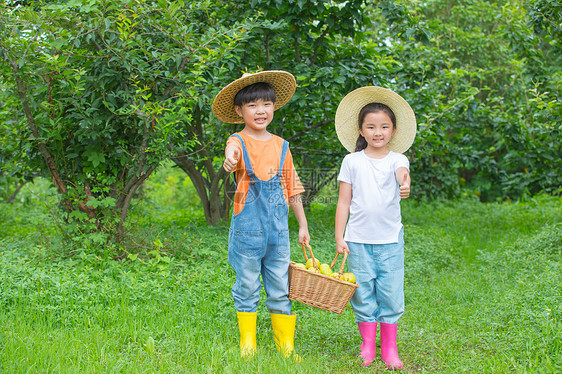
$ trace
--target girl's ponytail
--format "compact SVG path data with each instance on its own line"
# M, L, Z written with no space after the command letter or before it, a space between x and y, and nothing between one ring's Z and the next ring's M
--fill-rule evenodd
M361 151L367 147L367 142L365 138L364 138L360 133L356 142L355 151L356 152Z

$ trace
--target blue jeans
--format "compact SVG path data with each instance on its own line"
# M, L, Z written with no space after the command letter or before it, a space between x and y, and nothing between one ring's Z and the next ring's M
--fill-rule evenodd
M351 300L351 304L356 315L356 322L379 322L395 324L404 312L404 241L402 228L399 235L398 243L380 244L367 244L351 242L347 242L350 252L348 259L349 270L354 273L359 287L354 294Z

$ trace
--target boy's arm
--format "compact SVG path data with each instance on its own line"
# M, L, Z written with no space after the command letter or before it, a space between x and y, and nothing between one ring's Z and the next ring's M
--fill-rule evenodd
M342 254L346 253L349 254L350 252L346 242L344 240L344 232L345 228L349 215L349 210L351 202L352 194L352 185L348 183L340 181L339 191L339 195L336 212L335 219L335 238L337 250L338 253Z
M396 171L396 179L398 183L400 186L399 190L399 194L402 199L405 199L409 197L410 193L410 187L411 181L408 169L405 167L399 167Z
M301 194L297 194L289 197L289 203L297 220L299 224L299 244L309 244L310 240L310 236L309 234L307 222L301 198Z

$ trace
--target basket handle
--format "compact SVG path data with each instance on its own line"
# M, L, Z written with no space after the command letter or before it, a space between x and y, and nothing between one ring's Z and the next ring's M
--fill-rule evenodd
M339 274L340 277L343 273L343 271L348 254L346 253L344 253L344 258L340 267ZM330 267L333 268L339 255L338 251Z
M305 259L305 261L308 261L308 258L305 247L305 245L303 242L302 247L303 252ZM310 248L309 244L308 247Z
M313 261L313 264L314 268L318 270L318 267L316 263L316 260L313 253L311 246L307 243L303 243L302 246L303 253L306 261L310 260L309 259L307 255L305 247L307 247Z

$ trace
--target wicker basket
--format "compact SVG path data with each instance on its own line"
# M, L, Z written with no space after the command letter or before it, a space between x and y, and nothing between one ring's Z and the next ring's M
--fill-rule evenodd
M358 286L354 284L318 273L311 272L301 267L297 267L294 262L291 262L289 268L289 299L314 307L340 314L345 308ZM340 277L343 272L347 254L345 254L339 271ZM332 269L338 257L338 253L331 265ZM310 247L308 247L312 258L315 259ZM308 259L303 245L303 251L306 259ZM317 261L313 260L315 268Z

